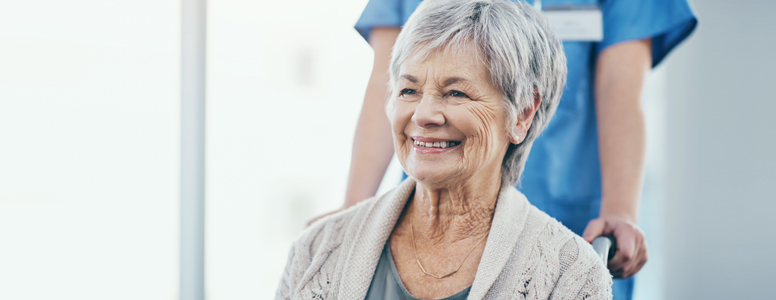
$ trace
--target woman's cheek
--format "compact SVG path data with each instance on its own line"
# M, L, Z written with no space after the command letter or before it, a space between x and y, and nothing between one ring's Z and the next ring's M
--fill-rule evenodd
M396 101L393 106L393 110L391 111L389 116L390 116L391 127L394 134L398 136L399 135L403 133L404 126L402 121L401 110L401 104Z
M408 144L407 131L411 121L412 114L411 103L403 102L397 99L393 107L393 111L391 115L391 122L394 139L394 144L396 149L403 154L407 154L412 146Z
M492 146L493 138L493 134L497 131L493 128L494 112L490 108L478 105L473 105L468 110L470 116L469 119L469 126L474 134L474 139L476 142L477 149L474 149L478 156L481 157L487 153Z

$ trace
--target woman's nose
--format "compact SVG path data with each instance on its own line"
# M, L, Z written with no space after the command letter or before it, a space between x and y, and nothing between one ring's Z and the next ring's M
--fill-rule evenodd
M416 107L413 119L417 126L424 128L439 126L443 125L446 122L443 114L443 104L435 96L429 95L424 95L420 102Z

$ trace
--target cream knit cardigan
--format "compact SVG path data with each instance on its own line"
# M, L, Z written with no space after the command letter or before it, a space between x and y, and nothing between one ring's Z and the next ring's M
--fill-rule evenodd
M611 276L590 245L558 222L529 203L524 195L514 188L504 188L498 197L489 236L468 299L611 299ZM320 220L305 230L292 246L282 279L276 292L276 299L364 299L368 290L383 248L416 184L411 178L404 181L400 186L380 197L367 200L351 208Z

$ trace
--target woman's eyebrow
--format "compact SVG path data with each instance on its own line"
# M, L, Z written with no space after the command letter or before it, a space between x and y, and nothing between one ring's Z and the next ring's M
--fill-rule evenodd
M445 79L443 83L443 86L449 86L456 83L461 82L470 82L470 80L464 78L458 77L451 77L446 79Z
M413 83L417 83L418 81L418 79L414 76L405 74L400 76L402 78L404 78Z

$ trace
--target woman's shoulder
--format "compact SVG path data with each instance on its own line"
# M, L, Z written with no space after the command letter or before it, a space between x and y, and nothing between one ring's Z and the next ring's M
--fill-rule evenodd
M307 298L319 296L330 293L335 286L335 279L338 267L342 262L343 249L348 249L358 228L357 224L361 223L366 210L372 205L375 199L368 199L352 207L335 213L320 219L304 230L293 243L289 252L284 272L276 293L276 299ZM327 289L321 289L324 285Z
M300 234L295 243L298 246L307 246L313 251L321 246L324 240L329 243L341 243L345 236L359 223L365 218L366 213L374 204L378 200L377 196L372 198L362 201L346 209L341 210L320 219L313 223Z
M376 262L380 252L373 249L382 249L384 242L375 243L389 235L397 218L414 186L414 181L405 181L398 187L379 197L374 197L363 201L351 207L320 219L303 231L291 246L281 282L276 293L276 298L282 299L295 298L330 298L324 295L337 295L340 284L345 277L354 276L352 270L357 266L362 267L365 260Z
M561 223L532 205L531 212L532 215L543 215L543 217L538 216L528 219L541 220L547 220L541 224L534 224L534 226L542 226L538 240L546 248L552 248L547 250L551 250L552 253L557 253L561 268L561 274L571 264L578 262L585 261L591 263L598 263L604 265L591 245L585 241L582 237L576 234Z
M403 182L397 187L389 191L382 195L373 197L362 201L350 207L320 219L303 231L297 241L297 244L316 246L320 241L325 240L332 242L340 242L344 239L353 238L363 226L372 223L391 219L391 216L396 217L400 214L408 197L414 189L415 182L408 179ZM378 232L374 234L390 234L391 227L383 232Z
M576 297L582 299L612 299L612 277L608 269L604 263L594 250L591 245L582 238L574 234L573 238L564 245L559 252L559 278L556 285L554 293L558 295L577 295Z
M537 242L542 246L544 252L553 255L552 260L557 259L557 274L558 278L555 294L576 293L589 295L596 299L611 299L611 292L612 278L606 266L590 244L581 237L573 232L555 219L548 216ZM534 207L533 214L547 214Z

